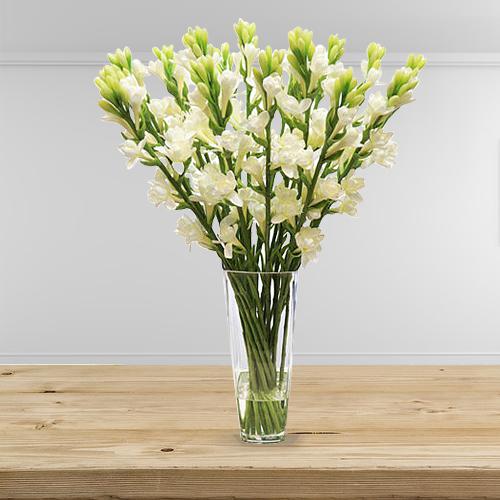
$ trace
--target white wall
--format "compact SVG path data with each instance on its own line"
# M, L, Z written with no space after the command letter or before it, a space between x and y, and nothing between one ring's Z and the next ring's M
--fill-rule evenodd
M79 64L51 65L10 64L0 66L0 362L225 362L229 351L225 325L221 272L215 256L195 247L190 253L173 231L177 214L151 206L146 199L147 182L152 173L144 167L127 172L116 148L120 141L117 127L99 121L100 113L92 80L99 67L85 64L85 54L74 55ZM415 103L400 112L392 125L401 149L397 165L391 172L377 167L366 171L367 185L358 218L332 217L325 226L327 235L320 260L301 274L295 348L300 362L385 362L500 362L500 211L499 207L500 129L500 64L476 61L499 61L494 56L430 54L431 64L424 72Z
M150 206L145 197L146 183L151 175L147 168L125 171L123 159L117 151L118 129L100 121L92 80L96 67L2 67L1 111L2 163L0 173L1 280L0 313L0 360L153 361L192 361L200 353L217 362L228 352L220 271L215 256L195 247L190 253L173 231L176 214ZM390 171L379 168L366 171L367 187L359 218L335 217L327 222L327 235L320 261L302 272L295 344L297 353L320 353L305 360L366 362L447 359L445 354L468 354L464 357L451 356L452 361L500 360L500 292L499 191L499 68L430 66L424 73L417 102L402 111L393 125L401 147L397 167Z

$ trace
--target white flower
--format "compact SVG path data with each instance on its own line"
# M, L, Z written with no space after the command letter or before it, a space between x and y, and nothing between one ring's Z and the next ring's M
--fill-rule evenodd
M132 137L136 134L135 133L132 129L129 123L128 123L121 117L116 115L116 114L105 111L104 115L101 120L105 121L115 123L125 128L127 137Z
M311 112L309 134L308 141L308 145L315 149L319 148L324 145L325 138L326 122L327 110L322 107L316 109Z
M310 64L311 76L309 87L309 92L315 89L320 78L325 75L328 69L328 55L327 51L323 45L317 45Z
M335 86L336 78L332 76L328 75L322 82L321 85L324 92L324 93L330 97L330 106L333 106L334 102L335 94Z
M390 141L383 147L374 149L371 156L371 160L375 163L388 168L393 167L394 165L398 150L398 145L394 141Z
M307 218L312 221L313 220L318 219L321 217L322 211L319 207L313 207L309 209L307 213Z
M215 138L217 144L222 148L233 153L236 157L236 162L235 169L237 172L241 168L241 164L246 154L250 152L258 152L258 146L250 135L248 135L241 131L235 131L225 130L221 135Z
M344 198L343 198L340 204L335 210L337 213L341 213L349 215L354 216L357 214L357 202L354 200L346 197Z
M222 115L225 116L227 105L230 99L239 85L241 78L239 74L235 72L225 69L219 76L219 83L221 88L219 98L219 106L221 110Z
M233 98L229 101L231 102L232 111L230 119L231 124L235 129L239 129L245 125L246 123L245 113L244 112L242 102L237 98Z
M356 117L357 112L359 108L355 107L342 106L337 109L337 122L333 131L332 132L330 137L335 137L339 133L346 127L351 126Z
M356 202L362 201L362 197L359 193L359 190L363 188L365 185L364 179L360 177L355 177L355 171L351 170L347 175L341 182L341 186L343 191L348 198Z
M120 80L120 84L126 95L127 99L131 106L135 109L140 108L141 105L146 96L147 92L145 87L140 85L134 75L130 75Z
M298 190L293 188L288 188L282 183L275 188L275 195L271 201L271 211L272 215L271 222L277 224L287 220L293 227L295 224L295 217L301 214L302 208L302 203L298 196Z
M133 140L126 140L119 148L123 155L128 159L127 168L129 169L133 168L138 161L143 160L152 160L152 157L143 149L146 143L146 139L142 139L138 144Z
M272 105L273 100L279 93L283 91L282 81L280 75L275 73L268 76L263 80L263 87L266 93L266 108L269 109Z
M146 143L150 145L155 146L158 144L158 141L156 137L152 134L146 131L144 135L144 137L146 141Z
M205 113L198 107L192 107L186 117L184 122L184 126L187 131L194 133L197 138L206 143L212 146L215 146L215 137L209 124L209 120Z
M248 43L243 47L242 52L245 57L247 61L248 69L251 67L255 59L259 53L259 49L253 44L252 43ZM249 75L252 71L248 71Z
M382 76L382 71L381 69L377 69L372 67L366 76L366 81L373 85L377 84L380 80Z
M160 99L151 99L148 105L150 111L158 122L163 121L167 116L176 115L181 113L181 109L176 102L174 97L170 96Z
M184 127L184 117L182 113L181 114L175 115L170 115L166 117L165 122L166 122L168 127L172 128L173 127Z
M336 78L343 74L346 70L343 63L339 61L333 65L330 65L327 70L327 74L329 77Z
M289 63L288 57L285 57L282 64L282 67L284 71L285 72L296 80L300 86L303 93L306 93L307 89L306 88L305 81L301 73L298 72L293 65ZM290 54L289 50L287 53Z
M144 78L149 75L149 73L148 69L144 66L140 60L136 59L135 58L132 62L132 72L138 81L143 81Z
M343 194L343 191L340 184L333 178L321 178L317 181L314 192L313 199L313 205L327 199L330 200L336 200L341 198Z
M310 98L305 98L299 102L296 98L288 94L284 90L276 95L276 100L279 106L285 113L290 115L296 118L303 120L303 116L305 112L310 107L312 102Z
M177 88L179 95L183 96L182 95L185 83L188 84L190 83L190 74L187 69L180 65L176 65L173 72L173 75L177 83Z
M397 108L410 103L414 101L412 91L410 90L406 92L401 96L395 96L391 97L391 104L392 106Z
M165 76L164 67L163 62L157 59L158 60L152 61L151 60L148 64L148 68L149 74L154 75L158 77L163 80Z
M254 218L261 229L265 228L266 220L266 212L265 197L255 191L251 188L247 187L248 188L242 188L237 192L242 201L244 210L248 209L250 213Z
M197 86L195 86L193 90L188 93L188 99L191 105L191 106L195 106L199 108L206 113L208 113L207 109L208 105L206 98L202 95Z
M337 141L328 148L327 153L327 158L333 154L338 151L350 148L354 148L358 147L361 142L362 136L361 132L358 128L352 127L350 124L346 129L345 133L342 138Z
M357 106L352 108L345 106L341 106L343 107L338 108L337 113L338 119L338 123L341 129L348 125L351 125L355 118L358 110Z
M179 125L174 125L169 127L165 134L165 146L163 147L157 148L157 151L163 154L169 158L171 162L176 162L183 163L191 157L193 153L193 140L195 132L188 130L183 126Z
M327 70L327 74L326 78L322 81L321 86L325 94L327 94L330 98L330 107L336 105L336 98L338 97L336 93L336 82L339 76L340 76L346 71L342 62L338 62L334 65L330 65Z
M191 61L195 59L194 55L190 49L184 49L178 51L174 53L173 59L175 64L184 68L189 72L190 70Z
M385 167L393 167L398 150L398 146L392 139L393 133L389 132L385 132L381 129L374 130L376 131L371 130L369 142L368 140L363 147L362 152L371 152L370 156L363 162L363 167L375 163Z
M368 61L364 59L361 63L361 69L366 81L372 85L374 85L378 83L382 75L382 71L381 69L377 69L373 67L368 70Z
M374 93L369 96L366 112L365 110L365 123L369 124L374 122L378 117L388 114L393 108L388 107L387 98L379 92Z
M148 193L148 200L157 207L163 205L170 209L175 209L178 203L176 195L177 195L176 191L170 183L163 172L159 168L155 175L154 180L150 181L150 187Z
M241 131L224 130L220 136L216 136L216 143L222 148L233 153L239 153L242 149L248 152L249 150L254 148L254 142L252 138L248 135Z
M321 251L321 241L323 240L324 236L319 228L303 227L295 236L296 243L301 252L304 265L310 262L316 261L318 253Z
M244 125L247 130L257 135L258 137L263 138L265 137L265 129L269 121L270 117L268 111L263 111L258 114L254 114L250 116Z
M234 66L236 72L239 72L242 66L241 64L242 62L243 57L242 53L238 51L239 52L235 52L231 53L232 62Z
M242 161L242 170L246 172L251 175L253 179L255 179L262 187L264 184L264 174L265 170L266 160L265 155L258 158L254 156L249 156L248 158Z
M190 245L193 243L197 243L201 246L210 249L214 248L201 223L197 219L193 221L193 220L186 216L182 216L177 223L176 233L185 238L187 244Z
M243 248L243 246L236 236L238 227L236 223L238 219L238 214L236 210L232 207L229 214L221 220L219 227L219 238L224 247L224 256L229 259L232 258L233 252L233 246Z
M272 147L271 156L272 168L281 168L282 172L288 177L293 178L298 178L298 166L308 171L313 167L314 157L314 152L310 146L305 149L305 144L300 131L296 129L292 132L286 131L280 136L274 132L272 136Z
M214 163L207 163L202 170L196 170L192 175L192 184L194 194L190 197L194 200L203 202L207 206L207 210L223 200L228 200L237 206L241 206L242 202L235 190L237 185L234 172L230 171L226 174L222 173L218 165Z

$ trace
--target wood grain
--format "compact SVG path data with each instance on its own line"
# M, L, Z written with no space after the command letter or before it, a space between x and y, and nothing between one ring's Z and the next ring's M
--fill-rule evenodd
M0 367L0 498L23 499L172 499L176 498L333 499L435 498L459 499L500 498L500 367L488 366L448 367L431 366L395 367L295 367L287 441L277 445L247 445L239 441L230 367L99 366L25 365Z

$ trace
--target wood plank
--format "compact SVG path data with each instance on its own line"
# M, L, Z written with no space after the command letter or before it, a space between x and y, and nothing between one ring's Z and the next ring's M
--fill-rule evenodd
M381 367L295 367L287 441L277 445L250 445L239 442L231 373L229 367L208 367L19 365L0 367L0 499L9 498L260 498L500 498L500 367L488 366L439 367L435 366Z

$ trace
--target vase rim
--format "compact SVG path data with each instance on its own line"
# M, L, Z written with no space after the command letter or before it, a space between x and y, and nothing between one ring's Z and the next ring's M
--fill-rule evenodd
M298 274L299 270L293 271L249 271L239 270L223 269L224 274L238 274L253 275L251 274L258 275L294 275Z

